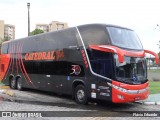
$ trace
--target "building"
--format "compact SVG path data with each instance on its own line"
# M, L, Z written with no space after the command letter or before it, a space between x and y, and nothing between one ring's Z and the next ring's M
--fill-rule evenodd
M4 21L2 20L0 20L0 40L3 39L4 39Z
M15 39L15 26L14 25L6 24L4 26L4 38L8 38L7 37L12 40Z
M47 24L36 24L36 29L41 29L42 30L46 33L47 32L49 32L49 25Z
M0 40L5 39L3 38L8 38L12 40L13 39L15 39L15 26L10 24L3 24L6 23L2 20L0 20Z
M44 31L44 32L48 32L58 30L64 29L68 27L68 24L64 22L53 21L49 24L36 24L36 29L40 29Z
M68 24L63 22L53 21L49 24L49 31L52 31L64 29L68 27Z

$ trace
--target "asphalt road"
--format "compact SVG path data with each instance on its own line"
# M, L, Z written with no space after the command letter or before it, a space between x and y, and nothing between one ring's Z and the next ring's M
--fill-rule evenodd
M0 94L0 111L17 111L21 112L26 111L31 111L40 112L42 116L44 116L40 119L44 119L43 117L46 116L54 116L54 119L60 119L59 117L65 118L66 119L70 119L73 117L77 117L72 119L78 119L78 120L83 119L103 119L107 117L109 120L114 118L115 119L126 119L137 119L137 115L137 114L141 115L140 113L144 111L148 111L147 113L151 111L159 111L160 109L160 105L146 105L138 103L115 104L108 102L89 103L89 105L79 105L72 100L70 96L59 95L51 93L34 90L28 89L24 91L13 90L11 91L15 94L14 96L10 96L6 94ZM150 119L151 117L145 118L147 117L142 117L141 120L144 119ZM51 119L51 117L47 117L46 119ZM158 119L153 117L152 117L152 119ZM39 118L34 118L31 119L39 119ZM17 117L16 117L16 119L21 119ZM132 116L136 116L136 117L132 117ZM130 117L132 118L127 118Z

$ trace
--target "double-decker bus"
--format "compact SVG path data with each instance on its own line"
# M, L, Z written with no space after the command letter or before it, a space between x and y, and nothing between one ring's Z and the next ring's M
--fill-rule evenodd
M41 90L64 94L72 95L78 104L86 104L89 100L93 99L109 101L116 103L134 102L134 101L146 99L149 93L148 86L149 83L147 77L147 68L145 56L145 53L149 53L155 56L155 60L158 65L159 59L157 54L148 50L144 50L138 37L134 31L130 29L114 25L98 24L88 24L61 30L14 40L3 43L1 51L1 66L0 68L1 80L4 84L9 85L13 89L21 90L24 88L28 88Z

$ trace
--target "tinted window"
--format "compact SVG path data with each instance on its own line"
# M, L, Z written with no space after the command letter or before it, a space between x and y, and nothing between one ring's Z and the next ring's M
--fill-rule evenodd
M91 64L92 70L96 73L109 78L113 78L113 67L112 63L113 64L112 60L113 58L111 53L104 52L95 50L88 50L88 53Z
M119 47L130 49L142 50L143 48L141 43L138 37L134 31L126 29L114 27L107 27L107 29L109 33L111 40L112 44Z
M27 39L24 39L23 48L23 53L34 52L36 52L38 47L37 48L38 44L38 38L33 38L31 37Z
M75 74L69 74L73 72L72 68L74 68L71 66L76 64L74 63L62 61L41 61L39 62L31 61L29 62L25 62L25 67L28 73L33 74L45 74L56 75L71 76L75 76ZM79 65L81 68L81 73L77 76L84 76L84 71L83 66Z
M67 30L63 30L51 32L39 35L33 36L26 38L24 38L23 53L39 51L39 52L44 51L54 50L59 49L69 48L71 46L78 46L76 34L74 29L65 29Z
M7 54L8 52L8 43L3 43L2 46L2 54Z
M88 26L82 26L78 27L81 35L84 42L85 46L92 45L105 45L110 44L110 43L107 31L106 32L106 27L98 25L92 25Z
M42 40L42 38L37 42L38 44L38 51L44 51L56 49L60 49L69 48L69 46L78 46L76 34L74 30L72 29L66 29L68 30L63 30L50 33L46 34L43 38Z

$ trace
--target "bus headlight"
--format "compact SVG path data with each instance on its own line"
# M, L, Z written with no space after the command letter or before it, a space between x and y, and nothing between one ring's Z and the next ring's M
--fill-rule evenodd
M148 89L146 88L138 90L128 90L124 88L122 88L120 87L107 82L107 84L111 87L115 88L115 89L128 94L138 94L146 92Z
M123 92L127 93L127 89L122 88L118 86L114 85L110 83L107 83L108 85L122 92Z

